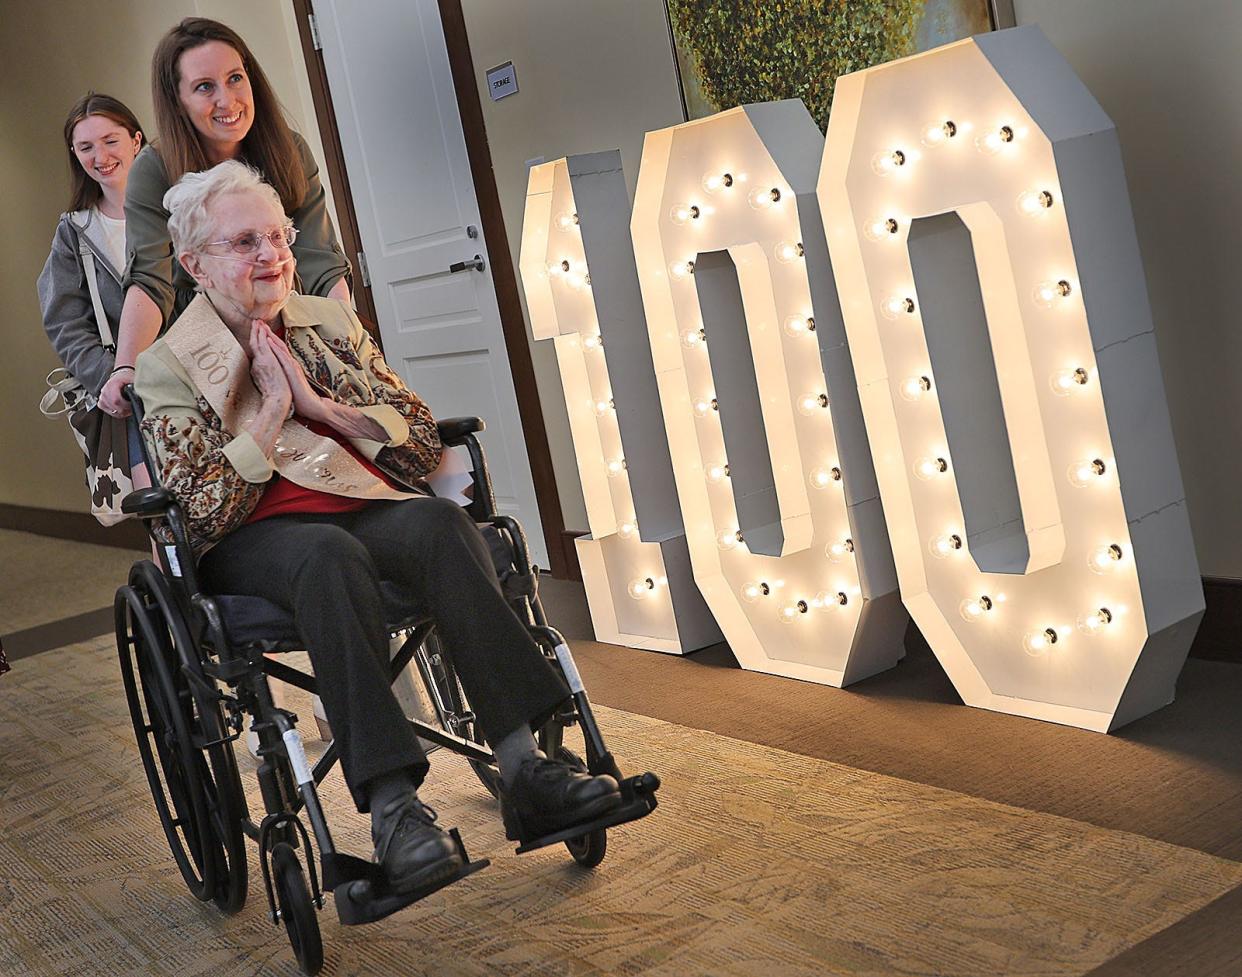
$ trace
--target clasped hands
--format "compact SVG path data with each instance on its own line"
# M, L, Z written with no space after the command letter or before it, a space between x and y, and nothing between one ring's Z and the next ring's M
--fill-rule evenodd
M249 343L251 358L251 376L264 400L264 406L273 403L279 406L281 417L288 416L290 407L302 418L327 424L346 437L387 441L389 436L382 425L356 409L321 395L313 389L305 372L284 341L274 333L264 320L253 319Z

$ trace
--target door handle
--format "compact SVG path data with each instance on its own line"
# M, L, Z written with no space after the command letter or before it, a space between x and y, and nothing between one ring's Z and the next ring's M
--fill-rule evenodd
M448 269L450 273L456 273L468 270L484 271L486 267L485 262L481 255L477 254L470 260L461 261L452 263Z

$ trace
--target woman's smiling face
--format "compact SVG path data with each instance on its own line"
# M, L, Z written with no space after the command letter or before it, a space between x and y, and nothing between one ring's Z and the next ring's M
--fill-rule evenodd
M251 191L223 194L211 202L209 209L212 230L208 242L229 241L252 232L262 236L257 250L244 255L234 252L228 244L210 243L193 256L197 267L187 268L214 299L224 299L217 307L227 322L231 314L248 319L259 318L272 322L286 304L292 289L295 262L291 249L274 247L270 239L271 232L287 225L288 219L281 209L266 195Z
M105 188L113 188L124 192L130 168L141 146L141 134L130 136L124 126L103 115L88 115L75 125L72 136L72 149L79 163L88 176Z
M249 79L239 53L229 45L219 41L209 41L182 53L178 62L178 92L181 104L193 126L203 139L209 157L215 162L236 157L253 123L253 96Z

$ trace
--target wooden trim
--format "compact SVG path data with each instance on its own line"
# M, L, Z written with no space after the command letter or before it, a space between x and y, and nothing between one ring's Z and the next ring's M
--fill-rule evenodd
M324 154L324 164L333 193L341 242L354 273L352 291L355 305L363 322L367 324L378 322L371 287L363 285L357 257L363 248L342 149L338 126L332 105L327 75L321 51L315 50L310 30L310 16L313 12L311 0L292 0ZM370 331L382 351L382 340L376 328Z
M136 520L127 520L113 527L105 527L88 513L67 511L0 503L0 529L23 531L49 537L106 546L149 551L150 541L142 524Z
M565 579L570 573L570 561L577 562L572 542L567 541L557 486L532 363L529 342L488 144L463 12L460 0L438 0L450 65L485 239L489 242L488 252L511 372L513 378L552 577Z
M588 531L565 530L562 535L564 550L566 554L568 563L566 579L577 581L583 581L575 540L579 537L588 535Z
M993 29L998 30L1017 26L1014 4L1014 0L989 0L989 8Z
M1193 657L1211 660L1242 663L1242 579L1204 576L1203 581L1206 606L1206 611L1190 653Z

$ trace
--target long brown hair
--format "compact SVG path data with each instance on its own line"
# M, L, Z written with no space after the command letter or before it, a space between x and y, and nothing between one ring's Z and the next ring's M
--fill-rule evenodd
M87 174L76 155L73 144L74 130L79 123L89 116L96 115L107 118L124 128L131 138L141 132L141 126L133 112L124 104L114 97L102 93L89 92L76 102L70 110L64 126L64 138L68 153L70 168L71 192L70 211L86 210L95 205L102 199L103 192L99 183Z
M308 189L307 180L292 132L285 119L283 110L265 74L243 39L228 26L211 19L192 17L183 20L167 33L156 48L152 62L152 93L160 139L156 147L163 162L170 185L175 184L185 173L203 171L211 166L201 137L181 104L179 60L184 52L212 41L222 42L236 51L249 78L254 104L254 116L250 129L241 144L241 157L257 169L277 191L288 214L300 208Z

